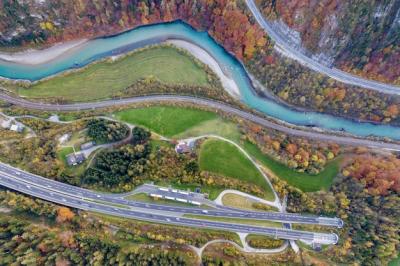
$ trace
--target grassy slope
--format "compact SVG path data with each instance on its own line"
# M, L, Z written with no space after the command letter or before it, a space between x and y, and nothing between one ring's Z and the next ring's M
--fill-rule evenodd
M132 84L139 79L152 76L167 84L185 84L207 86L208 84L206 72L189 57L178 52L175 48L162 46L164 47L156 47L134 53L114 62L110 61L105 61L91 65L81 71L55 77L51 79L40 82L27 89L22 88L18 89L18 93L23 96L30 98L63 97L68 100L75 101L84 101L102 99L110 97L114 93L124 89Z
M235 146L229 143L219 140L210 139L203 143L199 156L200 166L201 170L209 171L229 177L235 178L258 185L264 189L268 199L273 200L272 190L264 178L254 165L247 159L243 153L238 150Z
M166 106L156 106L152 107L136 109L131 109L119 112L115 114L116 118L129 123L143 126L155 132L164 136L171 137L185 131L189 128L193 127L205 121L211 120L217 117L215 113L194 109Z
M323 189L328 189L337 175L339 170L339 166L340 160L339 158L331 162L326 165L325 169L316 175L312 175L305 173L300 173L293 170L289 168L282 163L276 161L264 154L253 144L249 142L245 142L244 146L247 152L263 164L279 177L284 180L286 180L289 184L307 192L313 191L317 191Z
M63 148L57 151L57 155L60 161L61 160L66 166L67 164L66 156L69 154L74 152L73 148L71 147L67 147Z
M176 136L176 138L182 138L195 137L203 135L212 134L221 136L239 143L240 139L240 133L236 124L230 122L218 117L218 118L211 120L205 121L194 126L190 128L184 132Z

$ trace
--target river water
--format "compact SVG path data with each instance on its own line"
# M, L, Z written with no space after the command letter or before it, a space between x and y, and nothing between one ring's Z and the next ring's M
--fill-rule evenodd
M205 32L198 32L186 24L178 21L178 22L159 24L140 27L130 31L117 35L105 38L100 38L92 40L81 46L77 49L55 59L49 62L37 65L26 65L8 62L0 60L0 76L12 79L24 79L34 81L47 77L72 68L79 68L99 59L110 56L116 55L150 44L158 43L169 38L175 38L184 39L200 46L209 52L230 75L236 82L240 90L241 96L241 100L249 106L277 119L296 125L314 125L322 129L341 131L345 131L358 136L366 136L371 135L390 138L400 140L400 128L386 125L380 125L369 123L362 123L315 112L303 112L297 111L268 99L262 98L256 95L250 83L246 72L241 63L228 53L219 45Z

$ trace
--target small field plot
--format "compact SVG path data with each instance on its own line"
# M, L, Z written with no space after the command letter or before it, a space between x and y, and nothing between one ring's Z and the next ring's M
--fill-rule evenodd
M196 109L167 106L156 106L144 108L132 109L119 112L115 114L115 117L120 120L131 124L143 126L163 136L171 137L187 130L205 121L211 120L216 118L217 114L210 112Z
M273 200L274 196L269 185L262 175L249 159L236 147L230 143L221 140L209 139L203 143L200 152L199 160L201 170L211 172L225 176L234 178L260 186L264 189L267 199Z
M70 101L85 101L103 99L111 97L115 93L128 87L140 79L152 76L164 83L173 85L176 84L181 84L205 86L209 85L206 72L188 56L181 53L174 47L158 46L145 50L136 52L119 60L113 61L109 60L93 64L79 71L55 77L38 83L28 88L20 88L16 91L22 96L30 98L60 98Z

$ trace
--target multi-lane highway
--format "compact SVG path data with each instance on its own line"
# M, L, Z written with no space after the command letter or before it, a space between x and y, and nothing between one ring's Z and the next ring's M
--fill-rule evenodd
M400 144L358 138L345 135L336 135L325 132L320 132L313 130L309 130L291 127L281 124L275 122L249 112L244 111L222 102L192 96L170 95L160 95L142 96L127 98L85 103L65 104L52 104L36 102L32 102L24 99L17 98L0 92L0 100L8 102L26 108L38 110L53 111L75 111L86 110L109 107L120 105L124 105L140 103L174 102L187 103L203 106L221 111L245 119L263 126L269 128L284 132L291 135L329 142L353 146L364 146L374 148L386 149L396 151L400 151Z
M4 164L0 164L0 184L11 189L36 197L49 201L79 209L136 219L148 221L194 227L200 227L214 229L221 229L236 232L261 234L283 239L296 240L300 240L324 244L336 244L339 237L335 234L316 233L312 232L294 230L283 228L273 228L247 225L185 218L173 213L190 214L204 214L202 209L176 207L124 200L117 197L109 196L95 192L48 179L25 172ZM249 219L266 219L268 217L255 212L246 212L242 213L229 210L207 210L209 216L246 218ZM292 215L283 213L275 221L281 221L302 219L306 223L313 223L321 217L303 217L300 215ZM332 219L329 223L334 223L335 219ZM275 219L272 216L268 218Z
M246 0L246 3L259 25L265 30L270 38L274 41L277 46L293 59L294 59L303 65L313 70L326 75L343 83L357 86L389 94L400 95L400 87L362 78L340 70L335 68L328 67L305 55L300 51L291 46L287 41L287 37L275 29L269 21L263 16L253 0Z
M125 195L101 193L85 189L49 179L32 174L18 169L2 163L0 163L0 174L1 178L0 183L5 186L12 180L13 184L17 183L22 186L40 187L49 191L65 193L74 195L84 199L96 202L101 202L129 207L140 208L157 211L170 212L181 214L191 214L196 215L200 214L209 216L248 219L267 220L280 222L310 224L339 227L343 227L343 222L341 219L324 217L299 215L300 214L272 212L262 212L246 211L220 206L215 210L211 209L204 210L200 208L169 206L146 203L138 201L127 200L122 197ZM157 193L163 194L163 190ZM181 197L183 195L175 195Z

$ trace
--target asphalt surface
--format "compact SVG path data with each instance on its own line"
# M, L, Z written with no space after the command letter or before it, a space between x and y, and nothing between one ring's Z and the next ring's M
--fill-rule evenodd
M358 138L350 136L343 136L314 131L310 131L303 129L293 128L273 122L262 117L239 109L231 106L225 103L219 102L212 100L190 96L170 95L161 95L141 96L128 98L109 100L98 102L67 104L52 104L28 101L24 99L14 97L6 94L0 93L0 100L2 100L25 108L48 111L75 111L95 109L115 106L118 105L125 105L138 103L163 102L176 102L187 103L204 106L222 111L242 118L266 127L281 131L291 135L346 145L355 146L364 146L372 148L385 149L395 151L400 151L400 144Z
M226 230L235 232L261 234L283 239L310 241L323 244L336 244L338 240L338 236L334 234L317 233L304 231L292 230L284 228L272 228L230 223L201 220L188 218L178 217L171 213L178 212L182 212L186 214L204 214L202 209L188 208L184 208L124 200L113 197L109 197L105 194L101 194L48 179L22 171L4 164L0 164L0 184L11 189L39 198L52 202L79 209L106 214L160 223L164 223L184 226ZM239 213L223 211L216 211L211 214L211 210L207 210L209 216L246 218L259 219L256 213ZM305 220L309 217L302 217L298 215L293 215L294 217ZM287 214L283 213L279 219L284 219ZM295 220L295 218L291 217L289 218Z
M220 206L215 210L210 209L204 210L200 208L172 206L167 205L146 203L137 201L123 199L124 195L102 193L89 190L67 184L42 177L26 172L2 163L0 163L0 174L3 178L0 183L7 187L7 183L11 178L15 182L19 182L20 185L26 185L40 187L49 191L71 194L91 201L109 203L119 205L125 205L131 207L147 209L157 211L170 212L182 214L204 215L220 217L225 217L247 219L256 219L292 223L313 224L338 227L342 227L343 223L341 219L335 218L312 216L308 216L296 214L273 212L265 212L245 211L237 209ZM178 193L157 190L158 194L166 196L185 198L185 195ZM152 190L146 192L153 193L156 191Z
M328 67L305 55L300 51L288 44L286 36L278 31L276 31L270 22L263 16L253 0L246 0L246 3L259 25L266 31L269 36L276 44L276 45L291 57L303 65L315 71L326 75L343 83L357 86L369 89L388 94L400 95L400 87L395 85L387 84L376 81L365 79L340 70L335 68Z

